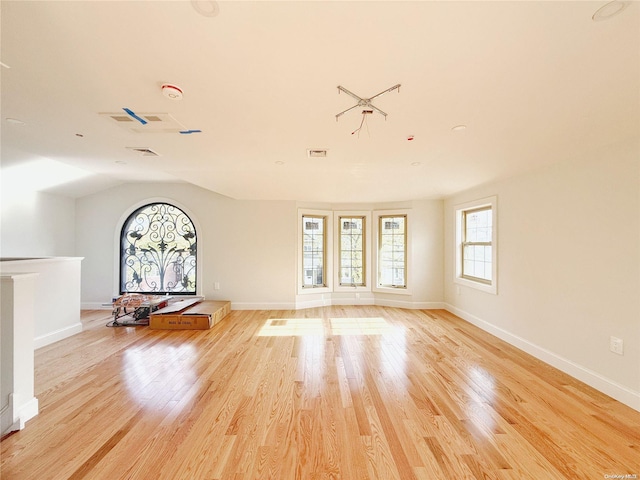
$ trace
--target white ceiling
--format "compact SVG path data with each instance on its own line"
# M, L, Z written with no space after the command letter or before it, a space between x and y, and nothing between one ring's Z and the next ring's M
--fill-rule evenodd
M93 175L54 190L78 197L126 181L185 181L233 198L341 202L377 202L440 197L568 158L578 158L591 149L640 135L640 3L630 2L622 13L605 21L592 21L592 14L607 2L449 2L360 1L284 2L216 2L220 12L212 18L199 15L190 1L1 1L1 62L11 68L1 67L2 163L3 169L42 158L82 168ZM168 113L187 129L200 129L203 133L130 133L97 113L120 112L126 107L137 113ZM360 133L351 135L363 118L359 107L336 119L335 115L355 104L355 100L336 89L339 84L360 96L369 97L400 82L402 88L379 97L372 103L389 114L386 120L375 112ZM178 84L184 91L183 101L171 101L161 94L162 83ZM141 157L125 147L147 147L159 153L160 157ZM326 159L307 159L308 148L329 149ZM464 132L451 131L459 123L468 126ZM6 118L19 119L24 125L6 122Z

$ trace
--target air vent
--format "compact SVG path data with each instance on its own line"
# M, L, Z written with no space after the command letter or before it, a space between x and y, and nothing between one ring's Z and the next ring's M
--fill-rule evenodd
M159 154L148 148L144 147L126 147L127 149L135 152L141 155L142 156L151 157L155 157L159 156Z
M179 133L187 128L178 122L168 113L144 113L136 112L132 115L128 115L123 112L118 112L110 113L98 113L109 121L130 132L135 133Z
M112 119L118 122L132 122L134 121L132 117L125 115L115 115L111 116Z
M327 157L327 150L325 149L309 149L308 148L307 153L308 158L322 158Z

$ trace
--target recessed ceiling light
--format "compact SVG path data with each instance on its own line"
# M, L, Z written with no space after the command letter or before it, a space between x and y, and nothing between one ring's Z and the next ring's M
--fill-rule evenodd
M22 121L18 119L12 118L6 118L7 123L8 123L16 125L25 125L25 122Z
M416 167L417 166L421 165L421 162L412 162L411 165L412 166Z
M214 17L218 15L219 11L219 6L217 1L211 0L191 0L191 4L195 11L201 15L207 17Z
M451 130L455 132L461 132L466 130L466 125L457 125L453 127L452 128Z
M615 0L605 4L601 7L593 14L592 19L594 21L601 21L606 20L620 13L628 6L628 2L619 0Z
M122 160L116 160L115 163L120 165L124 165L128 162L126 162Z
M4 67L5 68L9 69L12 68L8 65L2 62L0 62L0 66Z
M286 162L282 161L276 161L275 164L278 165L282 165Z

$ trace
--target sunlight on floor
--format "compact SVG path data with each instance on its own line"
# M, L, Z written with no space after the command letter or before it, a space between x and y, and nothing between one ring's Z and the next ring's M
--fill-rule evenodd
M178 346L157 344L151 347L138 349L134 348L125 350L122 356L122 376L131 400L145 406L160 405L163 398L165 403L171 400L175 402L180 401L187 402L195 393L195 389L187 388L197 380L197 376L194 365L197 359L195 346L186 344ZM171 368L165 367L172 364Z
M380 335L389 333L394 329L387 322L386 320L380 317L374 317L370 318L330 318L332 334L335 335Z
M291 319L271 319L267 320L264 326L259 331L258 336L301 336L324 335L325 333L322 318L295 318Z
M302 318L280 319L270 319L266 321L264 326L260 330L257 336L298 336L321 335L383 335L394 331L394 329L383 317L361 318L350 317L348 318L329 318L329 325L325 325L322 318Z

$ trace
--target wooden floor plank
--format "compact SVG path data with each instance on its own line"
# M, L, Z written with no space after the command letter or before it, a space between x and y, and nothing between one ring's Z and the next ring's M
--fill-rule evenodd
M276 479L402 480L431 478L568 480L619 475L640 476L640 414L445 311L370 307L335 306L296 311L234 311L209 331L166 331L137 327L108 328L109 314L103 311L83 312L84 332L36 351L35 391L40 403L40 414L28 422L25 430L6 436L0 443L0 477L15 479L227 479L231 480Z

